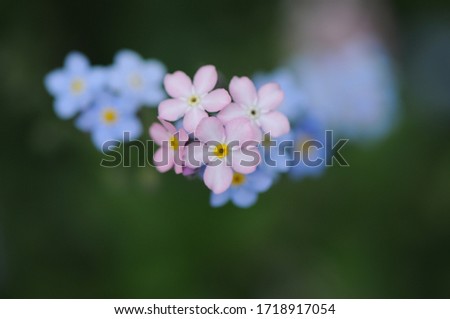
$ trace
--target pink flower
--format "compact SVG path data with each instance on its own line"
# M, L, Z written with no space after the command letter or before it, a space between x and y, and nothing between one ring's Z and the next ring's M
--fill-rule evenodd
M160 103L158 109L160 118L169 121L176 121L184 116L183 125L187 132L191 133L194 132L199 122L204 118L209 117L207 112L218 112L231 102L231 97L225 89L219 89L213 90L217 82L218 75L215 67L211 65L207 65L200 68L195 74L193 84L191 80L184 72L178 71L172 74L167 74L164 80L164 85L167 92L171 98Z
M175 167L175 172L178 174L182 173L184 164L182 161L184 155L185 147L189 137L188 136L184 129L177 130L172 124L161 119L160 120L162 124L156 123L152 124L149 130L150 136L157 145L161 146L155 153L153 159L154 159L154 163L158 171L162 173L166 172Z
M286 134L290 131L290 125L286 116L280 112L275 110L281 105L285 95L277 83L269 83L261 87L257 93L254 83L247 77L233 77L230 83L230 93L234 102L225 107L217 116L225 123L237 118L244 117L250 119L255 126L259 128L260 135L262 138L261 130L265 133L270 133L272 137L277 137Z
M248 174L254 172L260 161L260 157L256 147L258 144L257 137L251 123L248 119L242 118L231 121L224 126L222 122L216 117L210 117L202 120L195 131L195 135L199 142L188 145L189 154L186 158L186 165L194 167L199 167L203 162L206 166L203 178L207 187L217 194L224 192L229 188L232 182L233 175L233 171L243 174ZM194 162L189 158L190 154L194 156Z

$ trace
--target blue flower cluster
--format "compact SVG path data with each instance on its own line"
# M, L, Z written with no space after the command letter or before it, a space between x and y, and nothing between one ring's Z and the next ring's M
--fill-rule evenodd
M166 71L165 66L158 60L144 60L135 52L128 50L122 50L116 54L113 65L107 67L97 66L91 66L89 60L82 54L78 52L72 52L66 57L63 68L52 71L45 78L45 85L49 93L54 96L54 109L59 118L66 119L76 117L76 125L80 130L91 133L93 142L98 149L104 149L104 142L115 140L119 141L123 139L124 134L128 132L130 140L137 138L143 133L142 125L136 114L143 105L156 107L160 101L164 99L165 95L162 84Z
M321 161L320 165L308 165L303 161L295 162L295 155L306 156L312 161L319 158L325 159L325 147L320 148L308 147L307 142L314 141L319 142L324 146L325 128L321 122L311 116L309 111L307 99L300 86L294 73L284 67L267 74L259 73L254 76L254 81L259 88L267 83L274 82L279 84L285 95L283 103L279 110L287 116L291 124L292 130L287 134L277 138L272 138L267 134L260 148L262 162L255 172L248 175L234 174L232 185L226 192L218 195L211 193L210 198L210 204L214 207L219 207L224 205L229 201L241 208L246 208L255 204L259 194L269 190L279 179L281 175L286 173L295 180L308 177L315 177L321 175L326 168L325 161Z

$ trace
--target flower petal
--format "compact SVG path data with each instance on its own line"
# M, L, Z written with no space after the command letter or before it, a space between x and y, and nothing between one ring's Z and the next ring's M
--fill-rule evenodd
M188 109L183 120L183 125L185 130L190 133L194 132L196 129L201 120L208 117L208 114L203 110L197 107L193 107Z
M169 132L167 130L162 124L158 123L154 123L150 126L149 131L149 132L151 139L157 144L161 146L163 142L167 142L169 140L170 136Z
M185 151L184 158L186 166L192 169L198 168L202 166L206 160L207 150L207 146L199 141L195 141L186 146Z
M55 70L46 75L44 82L47 90L53 95L59 95L67 92L67 86L68 80L66 74L61 70Z
M78 52L72 52L67 55L67 56L65 60L65 66L70 72L81 73L86 72L89 68L89 61L82 53Z
M207 166L205 170L204 177L204 181L207 187L212 190L215 194L219 194L224 192L230 187L232 180L233 176L233 172L231 168L227 166L223 160L219 165L215 166Z
M161 102L158 107L158 113L161 118L168 121L175 121L179 119L185 114L189 107L186 102L183 101L178 99L168 99Z
M142 62L142 59L140 55L135 52L131 50L125 49L123 49L116 53L116 54L114 58L114 63L118 65L120 67L126 70L127 69L138 67Z
M189 139L189 136L186 131L182 128L180 128L180 130L178 132L178 137L180 146L185 146Z
M255 133L255 129L253 123L249 119L245 118L238 118L229 122L225 125L225 129L226 139L227 144L234 142L235 146L238 142L239 148L246 142L251 141L255 141L255 143L259 142Z
M235 103L231 103L222 110L221 110L217 116L220 120L224 122L225 124L232 120L239 118L248 118L247 114L243 108L239 105Z
M199 124L195 132L195 136L203 143L213 142L222 143L225 141L225 131L222 122L218 119L214 117L209 117L202 120Z
M268 190L272 185L274 180L274 176L270 174L269 174L262 170L259 170L254 173L247 176L247 182L245 185L246 188L249 188L257 192L264 192Z
M153 157L154 163L154 164L157 170L162 173L166 172L172 169L174 163L173 161L173 157L169 155L169 151L167 148L161 147L155 153Z
M207 93L214 89L215 86L217 82L218 77L217 72L215 67L211 65L207 65L202 67L196 72L196 73L194 77L194 85L196 93L202 95Z
M143 67L143 71L146 76L146 78L149 82L157 84L160 83L166 73L166 68L164 64L158 60L154 59L150 59L146 60Z
M258 196L257 192L253 192L243 187L240 188L232 189L231 199L236 206L243 208L248 208L252 206L257 202Z
M253 82L247 77L234 77L231 81L229 86L231 95L234 101L239 104L247 106L254 106L257 101L257 95L255 86Z
M262 128L266 133L270 133L272 137L278 137L282 135L287 134L290 130L290 125L288 120L286 116L280 112L276 111L262 114L259 120Z
M284 97L284 93L281 89L279 85L275 83L268 83L261 87L258 92L258 106L263 110L268 111L273 110L279 107L283 101Z
M219 207L223 206L229 201L231 193L230 191L226 191L220 194L216 194L212 192L210 196L210 203L212 207Z
M173 98L186 97L190 96L192 93L192 84L191 80L183 71L178 71L172 74L167 74L164 79L164 86L168 94Z
M246 149L244 152L240 150L236 150L232 152L230 161L233 169L237 172L243 174L248 174L253 173L256 169L260 162L260 155L256 147L251 147L253 148Z
M55 100L54 104L54 108L55 112L59 117L63 119L67 119L73 117L81 108L80 106L75 100L68 97L66 97Z
M174 134L177 130L175 126L171 123L162 119L163 118L159 118L159 119L161 123L170 135Z
M223 109L223 108L231 103L231 98L227 91L224 89L216 89L208 94L204 97L202 99L202 104L205 109L209 112L217 112Z
M119 143L120 141L119 139L115 138L114 133L111 129L102 127L98 127L93 131L91 136L94 144L99 150L104 151L108 150L109 146L114 145Z

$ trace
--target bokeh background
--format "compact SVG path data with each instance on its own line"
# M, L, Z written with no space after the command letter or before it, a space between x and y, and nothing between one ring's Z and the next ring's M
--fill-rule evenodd
M291 53L286 45L286 2L249 0L199 1L172 0L148 1L60 1L56 0L18 1L0 0L0 128L2 135L0 166L0 298L433 298L450 297L450 43L449 2L445 0L412 1L406 0L384 1L384 8L389 11L389 22L381 19L381 25L390 25L383 36L397 66L401 101L399 122L388 135L375 143L349 143L342 153L351 165L347 168L331 167L322 178L295 182L285 177L252 208L245 210L230 205L214 210L209 205L209 193L200 181L188 181L173 174L160 175L152 167L107 169L98 166L102 156L91 143L89 136L77 130L71 121L62 121L53 113L52 102L43 85L43 78L48 71L61 66L66 54L75 49L84 52L94 64L111 64L114 53L123 48L133 49L148 58L160 58L171 71L182 69L191 75L200 65L214 63L224 76L245 75L278 67ZM156 109L145 109L140 114L147 126L156 118Z

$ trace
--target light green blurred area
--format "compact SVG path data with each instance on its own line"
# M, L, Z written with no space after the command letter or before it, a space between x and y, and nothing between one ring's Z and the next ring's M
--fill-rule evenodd
M99 164L102 157L95 149L88 136L78 131L71 122L58 119L52 111L52 99L43 88L43 77L49 71L60 66L65 55L73 49L81 50L96 64L109 65L116 50L130 48L149 58L160 58L171 72L180 68L191 75L201 64L214 63L227 81L231 75L250 75L257 71L274 69L287 54L280 49L280 24L279 3L275 1L150 1L66 2L47 0L38 2L1 2L8 13L0 22L0 118L3 141L0 166L0 297L13 298L362 298L378 297L417 298L450 297L450 195L450 147L448 118L438 122L415 113L417 106L406 83L402 83L404 98L402 121L388 138L370 147L352 144L343 151L350 168L331 167L322 178L295 182L285 177L252 208L245 210L229 206L213 210L209 205L209 193L201 181L190 181L173 174L160 175L152 168L101 168ZM409 17L424 9L405 1L392 1L401 31L409 28ZM156 117L156 110L145 109L140 114L147 127ZM429 6L450 9L445 1L431 1Z

